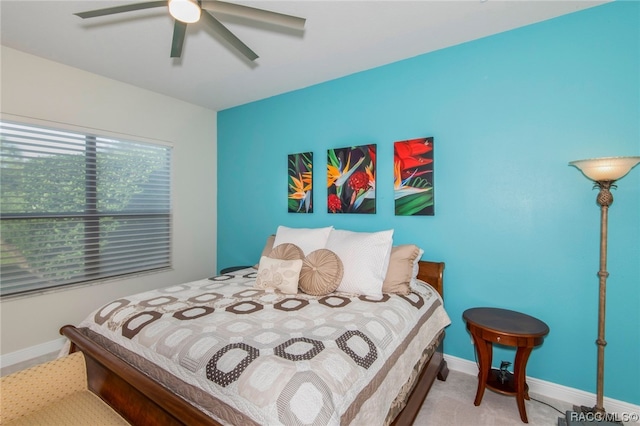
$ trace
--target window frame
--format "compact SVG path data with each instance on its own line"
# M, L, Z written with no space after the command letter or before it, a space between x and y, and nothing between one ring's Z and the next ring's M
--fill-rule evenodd
M89 192L97 190L98 176L91 180L85 173L85 211L72 213L49 212L45 213L3 213L0 204L0 220L43 219L47 220L64 219L78 219L86 223L93 223L93 231L88 231L89 227L85 226L85 242L82 246L84 254L84 274L82 279L56 285L52 285L8 293L0 288L0 299L4 300L61 291L140 276L173 270L174 258L174 225L173 221L174 179L174 145L167 141L103 130L4 113L0 113L0 122L9 123L15 125L39 128L47 131L75 133L84 136L85 160L85 171L97 171L97 143L103 139L128 143L150 145L168 149L168 192L168 210L164 212L99 212L97 207L100 197L89 196ZM90 238L87 233L99 231L101 219L106 217L116 219L166 217L168 229L168 261L166 265L122 273L102 275L98 272L90 272L91 266L87 261L95 260L99 253L100 239Z

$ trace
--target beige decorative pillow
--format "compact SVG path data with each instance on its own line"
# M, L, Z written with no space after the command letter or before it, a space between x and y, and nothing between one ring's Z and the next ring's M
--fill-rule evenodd
M312 252L304 258L299 280L300 289L307 294L319 296L329 294L335 291L339 286L343 276L343 264L340 258L333 252L327 249L320 249Z
M270 253L272 251L275 239L275 234L273 234L268 237L265 245L261 254L261 258L263 256L268 256ZM256 264L255 263L254 268L258 269L260 264Z
M297 294L298 290L298 281L303 261L300 259L291 260L273 259L262 255L259 265L255 287L263 289L272 288L277 289L286 294Z
M274 247L268 255L268 257L274 259L289 260L302 259L304 258L304 254L301 248L294 244L290 243L285 243Z
M413 275L414 263L420 254L420 248L414 245L400 245L392 247L389 264L382 288L382 293L393 293L405 295L411 293L410 284Z

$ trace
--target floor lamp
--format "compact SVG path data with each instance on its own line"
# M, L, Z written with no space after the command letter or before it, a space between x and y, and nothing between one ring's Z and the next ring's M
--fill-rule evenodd
M594 186L600 189L597 199L597 203L601 209L600 244L600 266L598 274L599 280L598 336L596 341L597 347L597 403L590 411L601 414L605 412L603 404L604 392L604 348L606 344L605 337L606 280L609 274L606 269L607 253L607 232L608 208L613 202L613 197L609 189L616 187L615 182L623 177L635 166L640 162L640 156L633 157L611 157L573 161L568 164L578 168L588 178L595 182Z

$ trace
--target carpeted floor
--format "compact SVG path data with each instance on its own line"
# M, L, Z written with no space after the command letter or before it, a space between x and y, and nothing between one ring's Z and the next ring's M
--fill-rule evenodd
M456 371L450 371L446 382L436 380L414 424L416 426L503 426L524 425L520 418L515 397L503 395L486 389L481 404L477 408L473 403L477 387L477 377ZM572 409L572 404L562 401L552 400L530 393L531 400L525 402L529 425L534 426L554 426L558 424L558 418L565 412ZM559 411L534 399L543 401L558 409Z

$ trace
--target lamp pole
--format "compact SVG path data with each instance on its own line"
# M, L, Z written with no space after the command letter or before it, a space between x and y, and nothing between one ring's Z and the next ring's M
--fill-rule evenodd
M600 236L600 261L598 275L599 281L598 330L596 343L597 347L597 368L596 405L592 408L582 407L583 411L590 411L598 413L605 413L603 402L604 396L604 349L607 343L605 339L606 293L606 282L609 274L606 269L607 265L608 211L609 207L613 202L613 196L609 189L617 187L613 184L625 175L640 162L640 156L633 157L610 157L573 161L568 164L578 168L587 178L591 179L600 190L596 199L601 211Z
M603 403L604 393L604 350L607 343L605 339L606 296L606 282L609 274L606 269L607 265L608 215L609 206L613 203L613 196L609 189L613 186L614 181L599 181L595 183L601 189L597 197L597 202L600 206L601 213L600 234L600 265L598 274L599 280L599 296L598 319L598 334L596 342L597 348L597 369L596 404L592 411L603 413L605 411Z

